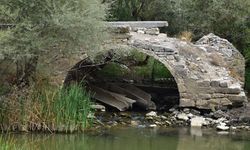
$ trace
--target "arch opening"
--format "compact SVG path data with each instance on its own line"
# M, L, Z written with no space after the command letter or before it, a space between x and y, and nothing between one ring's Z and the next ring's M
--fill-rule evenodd
M94 63L87 59L81 61L74 66L69 72L64 83L66 86L73 82L79 83L83 80L86 85L86 88L91 94L94 101L105 106L107 111L114 111L118 110L122 111L126 110L135 111L143 111L148 110L167 111L173 107L178 107L179 105L180 96L177 84L173 76L166 66L154 57L136 50L132 50L127 56L118 58L120 59L113 59L115 54L113 53L109 53L103 57L105 61L101 63Z

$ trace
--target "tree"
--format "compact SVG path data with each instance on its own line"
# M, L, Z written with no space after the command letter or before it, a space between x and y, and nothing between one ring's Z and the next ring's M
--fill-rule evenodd
M100 48L100 45L105 38L105 34L106 26L104 22L105 18L105 6L98 0L24 0L2 0L0 6L0 21L4 23L12 23L15 27L0 31L0 54L15 61L17 65L17 77L20 82L27 82L28 78L35 70L37 66L37 61L42 53L53 51L68 54L83 51L87 53L90 53Z

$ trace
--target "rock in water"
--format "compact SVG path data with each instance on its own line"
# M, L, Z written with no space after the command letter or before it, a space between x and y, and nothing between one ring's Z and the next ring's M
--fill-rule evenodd
M191 124L190 122L191 126L192 127L202 127L202 126L205 122L205 118L201 117L195 117L191 119Z
M189 120L188 115L184 113L181 113L177 115L177 119L187 121Z
M95 105L91 105L91 108L95 110L105 112L106 110L105 106L97 104Z
M228 125L227 127L225 123L220 123L216 126L217 130L225 131L229 130L229 129Z
M153 111L152 111L148 113L147 112L146 117L157 117L157 113Z
M151 128L156 128L158 126L156 124L152 124L148 126Z

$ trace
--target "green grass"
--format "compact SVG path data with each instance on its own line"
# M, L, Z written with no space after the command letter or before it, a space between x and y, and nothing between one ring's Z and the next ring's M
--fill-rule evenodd
M160 62L159 61L155 61L154 65L153 66L153 74L155 79L160 78L171 78L173 77L169 70Z
M86 128L89 123L90 125L91 121L91 120L88 119L88 115L91 114L91 103L90 94L86 92L85 88L81 86L77 85L72 85L69 87L64 89L60 89L58 97L54 103L54 107L53 108L55 112L54 112L56 116L56 122L60 124L69 125L73 125L75 126L80 125L84 128Z
M21 91L17 90L5 99L5 101L0 103L0 131L3 126L2 130L29 131L61 132L65 132L82 131L87 127L91 126L91 119L88 119L88 115L93 112L90 107L91 103L89 93L87 93L84 87L79 85L72 85L66 88L60 89L49 85L45 83L37 83L36 85L25 90Z

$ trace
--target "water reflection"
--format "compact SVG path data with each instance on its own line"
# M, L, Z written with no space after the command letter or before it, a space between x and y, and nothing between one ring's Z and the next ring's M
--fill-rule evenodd
M25 149L57 150L250 150L250 134L245 133L243 134L219 134L213 131L209 131L198 129L192 128L194 129L126 129L112 130L106 131L96 134L82 134L66 135L62 134L52 135L31 134L21 135L14 135L15 139L21 144L26 143Z

